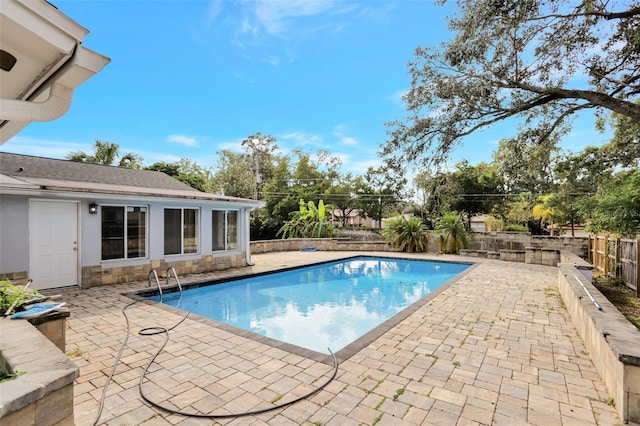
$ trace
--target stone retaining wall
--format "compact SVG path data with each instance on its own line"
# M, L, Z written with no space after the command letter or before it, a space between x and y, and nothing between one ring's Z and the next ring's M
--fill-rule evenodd
M293 239L265 240L251 242L251 253L256 254L272 252L293 251L297 251L309 249L324 251L396 251L389 245L383 241L353 240L346 238L295 238Z
M583 258L587 258L588 240L586 237L578 237L562 236L556 237L531 235L526 233L512 232L479 232L473 234L469 245L469 249L474 250L492 251L509 250L524 250L529 247L536 249L544 249L565 250L574 253Z
M562 237L534 236L525 233L509 232L473 233L469 241L469 249L464 251L464 255L497 259L501 259L500 253L504 251L504 260L551 265L557 264L560 260L560 251L565 250L583 258L587 258L588 238L560 236ZM296 251L306 249L314 249L324 251L397 251L382 240L363 240L352 237L345 237L321 239L306 238L251 241L251 252L256 254L269 252L290 251ZM429 239L428 252L436 253L440 250L438 236L432 232ZM531 261L522 260L520 251L533 250Z
M6 371L20 371L26 373L12 380L0 383L0 425L44 425L61 426L74 424L73 384L79 373L78 367L72 362L51 342L27 321L0 319L0 367Z
M523 250L506 250L492 251L464 249L459 250L461 255L494 259L505 261L554 266L560 262L561 255L561 251L553 248L540 248L528 247Z
M558 264L559 275L558 284L560 293L574 325L582 339L589 354L609 393L615 400L616 409L625 423L640 423L640 345L640 331L627 320L582 274L573 264ZM603 310L598 309L580 283L584 285Z

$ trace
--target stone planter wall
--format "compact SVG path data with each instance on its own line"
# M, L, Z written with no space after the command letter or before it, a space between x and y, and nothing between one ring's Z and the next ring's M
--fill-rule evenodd
M64 353L66 349L66 320L70 315L70 311L64 311L62 312L54 312L47 315L29 319L28 321L61 351Z
M587 350L609 393L615 400L616 409L625 423L640 423L640 345L640 331L627 320L583 275L573 264L561 264L558 266L559 274L558 285L561 296L574 324L584 343ZM584 285L602 309L601 311L591 300L581 283Z
M542 249L565 250L574 253L580 257L587 258L588 240L586 237L579 237L561 236L557 237L543 236L536 236L525 233L513 232L479 232L473 234L469 245L469 249L474 250L490 251L511 250L524 250L527 248Z
M588 239L580 237L559 237L533 236L525 233L507 232L492 232L490 233L474 233L469 240L469 249L464 251L465 255L490 258L501 259L500 251L505 251L504 260L553 265L559 263L561 250L571 252L583 258L587 258ZM325 251L397 251L382 240L365 240L354 237L345 236L345 237L322 239L284 239L257 241L251 241L251 253L257 254L266 252L295 251L307 249L315 249ZM439 238L434 232L430 234L428 252L435 253L439 252ZM528 262L517 253L528 249L534 250L530 255L535 256Z
M0 319L0 367L5 371L20 371L26 373L12 380L0 383L0 425L46 425L58 426L74 424L73 409L73 384L79 373L78 367L72 362L51 342L26 320L18 320Z
M392 247L383 241L357 240L352 240L345 238L329 238L325 239L321 238L298 238L296 239L284 239L256 241L251 241L251 253L255 254L273 252L307 250L311 249L323 251L395 251Z

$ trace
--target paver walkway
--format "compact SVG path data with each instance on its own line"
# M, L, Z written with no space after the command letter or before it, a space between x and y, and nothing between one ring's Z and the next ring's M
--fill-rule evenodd
M108 390L100 424L117 425L303 425L523 425L617 425L621 423L613 407L607 405L607 392L566 312L557 290L557 270L553 267L474 259L480 265L361 350L340 363L336 379L316 395L285 408L253 416L212 420L187 417L152 408L141 400L138 385L141 372L163 341L163 336L138 336L138 329L159 324L169 328L180 320L180 315L146 303L137 303L127 309L131 328L128 344ZM212 322L189 317L170 334L170 341L149 374L144 389L151 399L176 409L200 413L232 413L254 410L296 398L323 381L333 372L330 360L315 360L229 331L228 327L215 327ZM75 424L88 425L94 421L104 385L125 332L125 321L120 310L132 301L119 293L147 287L147 283L134 283L82 290L63 290L63 297L71 308L67 337L67 352L82 371L75 385ZM356 253L322 252L290 252L253 255L255 266L211 275L216 276L256 272L350 256ZM462 260L458 257L417 255L413 257ZM206 279L206 275L183 277L182 282Z

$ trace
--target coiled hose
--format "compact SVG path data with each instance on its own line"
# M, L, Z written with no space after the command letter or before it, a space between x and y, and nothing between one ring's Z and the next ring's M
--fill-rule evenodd
M286 407L311 396L320 391L336 378L338 368L338 362L333 352L329 348L333 363L333 371L331 375L325 382L303 395L288 401L262 408L236 413L214 414L207 414L187 412L171 408L154 401L148 396L145 393L143 385L148 371L167 344L169 340L169 332L177 327L188 318L190 312L187 312L176 324L169 328L158 326L149 327L141 329L138 334L144 336L150 336L160 334L164 334L165 338L164 342L147 364L141 376L138 385L141 398L149 404L172 414L176 414L191 417L215 419L219 419L255 415ZM97 425L102 413L106 397L108 387L113 377L129 338L130 330L130 323L127 315L126 310L138 302L134 301L125 306L121 311L125 319L126 325L126 335L119 350L108 378L103 388L98 411L93 426Z

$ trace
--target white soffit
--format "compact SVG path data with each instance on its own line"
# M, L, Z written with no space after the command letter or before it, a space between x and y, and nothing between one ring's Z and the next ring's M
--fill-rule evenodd
M104 68L111 60L80 45L88 31L47 2L42 0L0 0L0 49L11 54L16 60L10 71L0 70L0 146L32 121L48 121L58 118L66 112L71 102L73 90ZM55 84L62 86L54 91L50 88Z

